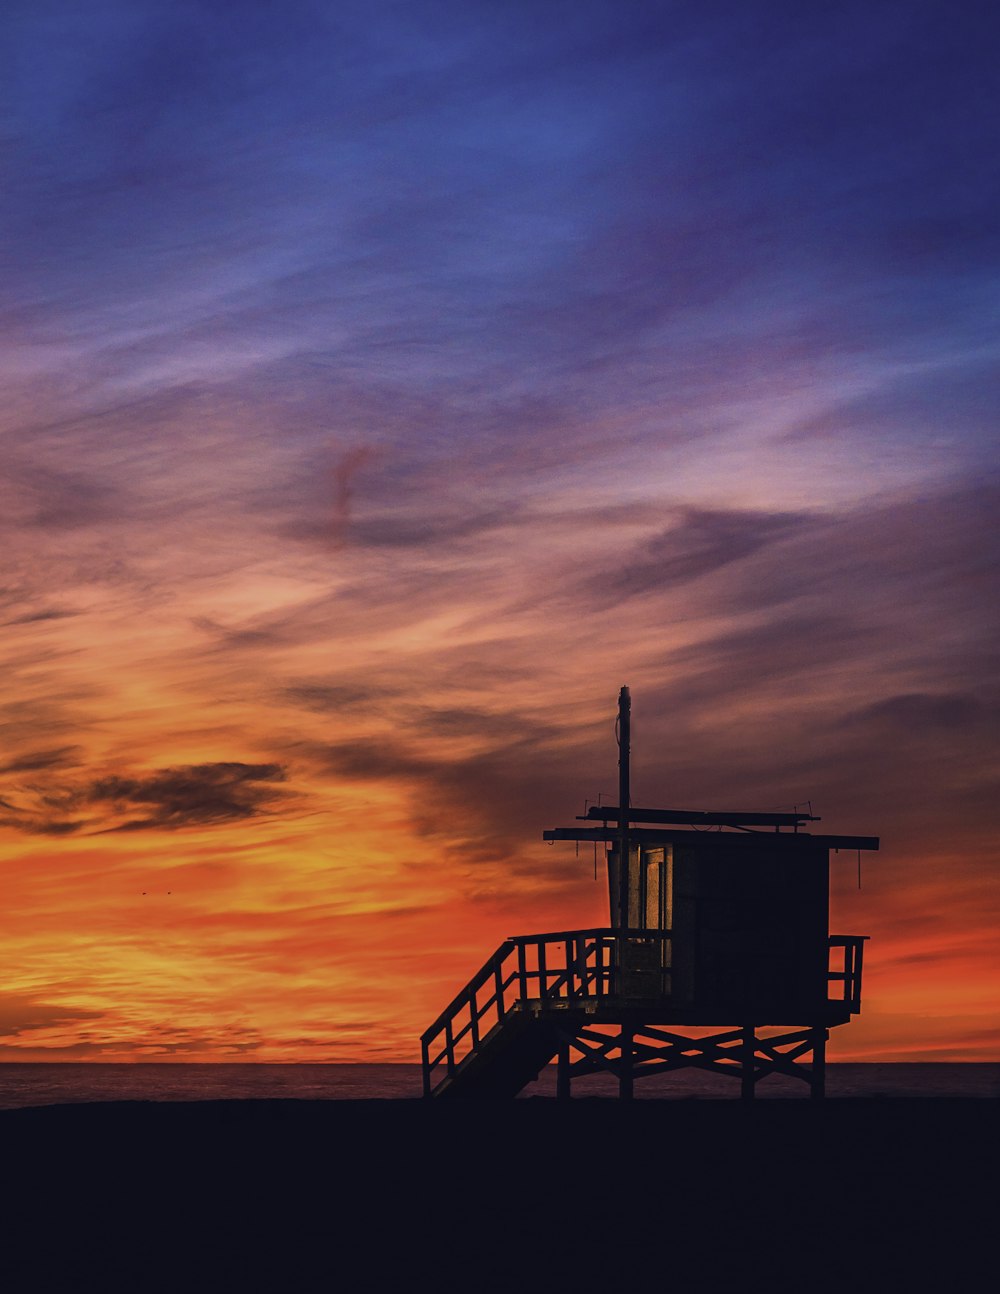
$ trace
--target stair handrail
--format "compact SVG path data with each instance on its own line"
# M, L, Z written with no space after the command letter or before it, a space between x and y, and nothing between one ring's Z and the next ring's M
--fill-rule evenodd
M670 939L672 933L641 928L626 930L603 927L515 936L505 940L421 1036L422 1062L425 1095L433 1091L432 1074L443 1062L450 1076L468 1053L457 1054L468 1037L470 1053L478 1049L482 1038L503 1021L510 1011L530 1002L585 1000L612 992L620 960L619 947L621 939ZM546 949L559 944L566 946L562 965L549 966ZM469 1018L456 1030L455 1019L467 1008ZM479 993L490 983L492 991L480 1002ZM444 1039L439 1049L432 1053L432 1045L443 1033ZM528 965L528 949L535 951L535 966ZM516 985L512 1001L508 1002L508 992ZM508 971L507 962L515 956L516 962ZM496 1018L484 1023L493 1010Z
M497 963L501 964L514 948L514 942L510 939L506 939L465 986L458 993L421 1036L421 1041L429 1041L441 1030L448 1019L454 1017L469 1000L471 994L476 992L489 978L490 971L495 969Z

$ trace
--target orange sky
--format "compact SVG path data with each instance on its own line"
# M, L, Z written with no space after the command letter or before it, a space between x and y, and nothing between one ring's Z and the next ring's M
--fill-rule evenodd
M622 682L634 695L633 801L696 809L781 810L811 801L822 832L881 835L858 892L854 857L834 861L833 930L869 936L863 1015L832 1038L833 1060L997 1059L998 790L996 345L986 287L996 276L995 122L973 109L987 46L942 42L926 24L877 22L878 4L757 26L743 5L721 20L698 6L649 23L598 3L559 21L544 5L348 7L336 22L312 5L234 25L216 6L131 3L19 16L8 94L0 482L0 1060L416 1060L420 1033L506 935L605 923L605 888L585 851L540 841L615 786L614 705Z
M6 834L1 919L8 970L0 1017L7 1059L413 1060L417 1035L507 934L606 923L606 886L586 848L540 843L543 827L571 824L585 798L615 790L614 689L593 687L626 659L620 644L595 633L581 653L579 615L511 607L512 637L482 637L482 609L447 596L384 627L319 640L342 664L322 673L313 644L316 598L272 608L276 591L292 584L293 557L285 584L274 569L261 574L257 599L247 572L216 586L215 614L228 628L205 630L186 599L150 604L134 636L107 609L19 627L34 652L19 705L72 707L74 742L39 750L33 741L5 770ZM935 753L922 747L890 755L873 717L856 734L843 718L845 687L868 716L878 682L834 657L807 701L775 683L716 700L714 687L685 704L685 677L697 696L703 663L684 640L698 621L690 620L675 645L654 624L630 649L635 700L634 783L637 801L704 807L785 807L811 797L824 831L881 832L883 851L865 857L860 892L853 855L833 858L833 930L869 934L864 1015L833 1038L833 1058L976 1060L994 1055L996 981L989 934L996 917L988 843L949 816L953 783L916 800L904 783L927 775ZM346 545L326 555L332 567L352 560ZM220 650L236 622L246 638Z

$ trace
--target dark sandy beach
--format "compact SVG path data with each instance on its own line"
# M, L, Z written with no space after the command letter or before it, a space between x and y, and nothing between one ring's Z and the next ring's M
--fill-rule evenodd
M5 1288L13 1290L322 1290L622 1288L631 1281L709 1290L961 1289L993 1258L996 1212L997 1101L900 1099L739 1103L574 1101L565 1105L542 1099L501 1104L425 1103L418 1101L257 1101L95 1104L15 1110L0 1115L5 1171Z

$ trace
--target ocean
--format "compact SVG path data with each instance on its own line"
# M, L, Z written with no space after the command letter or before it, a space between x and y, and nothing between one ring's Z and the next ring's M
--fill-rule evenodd
M19 1063L0 1063L0 1109L115 1101L147 1101L168 1102L283 1098L308 1100L413 1099L421 1096L421 1072L418 1064L363 1064ZM827 1066L827 1096L831 1098L882 1097L1000 1098L1000 1064L916 1063L903 1064L845 1063ZM691 1071L652 1077L636 1082L636 1099L739 1099L739 1083L727 1077ZM809 1097L806 1083L773 1075L757 1084L758 1099L792 1099ZM574 1083L574 1096L614 1097L618 1090L612 1077L597 1075ZM522 1092L522 1098L555 1096L555 1070L548 1070Z

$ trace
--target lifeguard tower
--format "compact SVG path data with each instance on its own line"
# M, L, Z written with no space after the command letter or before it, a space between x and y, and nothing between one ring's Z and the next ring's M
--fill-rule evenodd
M813 1097L823 1097L827 1034L860 1011L864 936L828 934L829 850L878 850L878 837L812 835L805 826L819 820L810 814L720 813L630 807L630 694L624 686L618 699L619 805L590 807L583 826L545 831L548 841L590 841L607 845L610 927L511 937L505 941L421 1038L424 1092L427 1097L511 1098L556 1059L558 1096L570 1097L572 1079L604 1070L617 1077L620 1097L631 1098L636 1078L693 1067L733 1076L748 1100L760 1079L775 1072L805 1080Z

